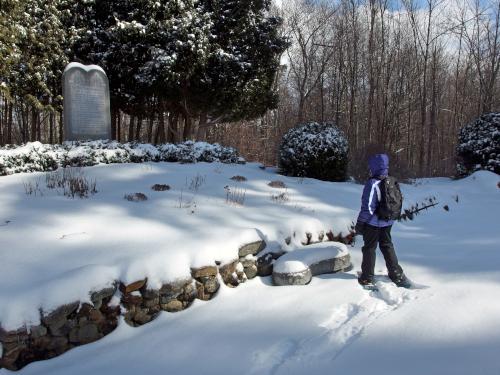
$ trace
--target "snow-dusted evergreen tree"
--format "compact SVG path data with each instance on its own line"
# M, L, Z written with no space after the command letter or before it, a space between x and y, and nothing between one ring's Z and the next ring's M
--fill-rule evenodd
M6 0L1 2L0 11L0 92L8 93L10 84L9 77L11 73L12 67L19 59L19 50L17 44L18 40L18 36L21 31L19 28L18 20L20 16L21 11L20 2L13 0Z
M316 179L331 181L345 181L347 177L348 149L348 142L344 135L336 126L331 123L324 123L310 122L299 126L290 130L284 135L280 146L278 158L279 167L281 173L292 176L318 178Z
M500 113L489 113L483 115L460 130L457 148L457 153L459 160L457 167L458 176L465 176L477 170L488 170L500 174Z
M140 105L147 96L156 95L168 103L181 103L181 91L186 90L192 72L202 65L207 54L210 20L196 0L180 0L159 2L155 0L107 0L103 1L91 0L86 2L75 4L74 13L79 15L72 21L79 32L75 45L75 58L83 62L98 64L104 68L109 78L112 98L119 107L126 110L129 106Z
M24 30L20 33L19 46L21 55L17 65L13 70L15 86L19 94L29 96L34 105L51 105L61 93L60 83L63 70L68 61L66 54L67 45L67 34L61 23L62 17L59 0L23 0L24 9L23 16L19 21L20 25L19 30Z
M287 41L279 35L280 19L269 15L270 0L202 0L206 11L211 14L212 21L210 54L206 65L192 83L193 90L192 101L201 111L205 111L213 118L219 117L223 120L234 120L255 118L277 105L277 95L273 87L275 76L279 66L279 57L287 46Z
M103 66L109 77L113 103L126 111L129 106L141 106L146 98L154 96L164 110L186 119L185 137L189 135L189 122L201 115L227 120L255 117L276 104L276 96L272 88L274 77L279 64L279 56L287 44L278 35L279 20L268 16L269 1L236 0L232 1L178 0L159 2L155 0L91 0L84 2L76 2L73 12L76 16L71 22L79 31L74 50L76 59L86 63L93 63Z

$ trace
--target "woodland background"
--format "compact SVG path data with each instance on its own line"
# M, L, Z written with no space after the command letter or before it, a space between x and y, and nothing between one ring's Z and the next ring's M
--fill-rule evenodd
M284 0L279 4L262 1L231 1L232 9L250 9L246 14L234 13L233 23L214 21L221 35L235 29L241 46L255 46L254 68L262 61L256 83L241 89L240 77L253 68L235 73L234 87L211 85L212 81L204 76L196 98L185 96L175 106L151 89L127 85L127 71L119 64L121 75L107 70L110 83L124 81L122 88L129 90L129 95L113 102L113 138L122 142L177 142L187 139L206 140L236 147L249 160L275 166L278 146L284 133L299 123L307 121L332 121L345 132L350 146L350 174L357 175L366 169L364 161L367 154L379 151L388 152L398 173L407 177L452 175L455 169L457 130L483 113L499 110L500 28L500 0L349 0L327 1ZM129 52L141 30L131 19L122 22L117 19L96 22L90 8L79 9L63 1L45 0L2 1L0 27L0 145L17 144L36 140L46 143L62 142L60 85L62 68L73 57L75 28L67 27L67 15L82 15L73 25L92 24L93 42L108 22L115 22L120 54L125 41ZM196 31L196 42L203 41L203 11ZM186 1L187 6L198 12L200 5L195 1ZM217 76L228 73L227 65L220 64ZM120 1L107 1L109 6L118 9ZM230 10L219 8L218 20ZM90 47L79 38L80 51ZM172 77L162 76L157 87ZM99 45L105 52L113 49L108 45ZM187 29L184 35L189 39L194 32ZM212 56L208 46L202 56ZM123 57L124 62L132 61L130 54ZM198 73L190 72L190 79L196 79ZM176 7L171 16L180 18ZM262 96L271 89L276 95ZM182 66L197 66L184 61ZM11 20L16 13L17 24Z

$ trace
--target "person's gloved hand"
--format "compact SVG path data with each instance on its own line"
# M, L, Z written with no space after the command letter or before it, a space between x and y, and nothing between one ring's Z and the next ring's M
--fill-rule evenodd
M358 235L363 235L364 229L366 224L363 222L358 221L355 226L355 234Z

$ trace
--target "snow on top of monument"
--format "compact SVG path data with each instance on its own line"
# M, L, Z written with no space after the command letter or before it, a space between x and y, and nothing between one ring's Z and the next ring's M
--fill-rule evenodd
M103 68L99 66L94 64L86 65L76 62L72 62L68 64L67 65L63 72L63 74L67 72L69 69L74 68L78 68L82 69L87 72L93 71L96 70L102 72L105 76L106 74Z
M347 255L349 252L345 244L337 242L325 242L303 247L287 253L274 262L274 271L278 273L289 273L302 272L314 264L330 259L341 257Z

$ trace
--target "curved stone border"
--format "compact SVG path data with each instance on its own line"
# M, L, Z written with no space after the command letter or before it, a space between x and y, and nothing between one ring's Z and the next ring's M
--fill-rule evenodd
M148 287L147 279L140 280L127 284L117 281L110 287L90 293L91 304L77 301L61 306L50 312L40 311L40 322L38 326L23 327L13 331L5 331L0 326L0 367L15 371L34 361L49 359L58 356L75 347L93 342L112 332L118 326L118 316L123 316L126 323L132 326L139 326L155 319L161 311L173 313L188 308L196 298L207 301L216 296L220 286L219 279L230 287L235 287L244 282L257 276L267 276L272 274L274 261L282 256L285 252L267 253L260 257L257 255L267 246L263 240L243 245L238 251L238 258L228 263L191 269L191 278L164 284L160 289L152 289Z
M309 283L313 276L328 273L333 273L349 269L351 268L350 254L345 244L338 242L327 242L322 244L310 245L305 248L293 251L284 255L278 259L274 266L272 277L274 285L282 286L285 285L305 285Z

